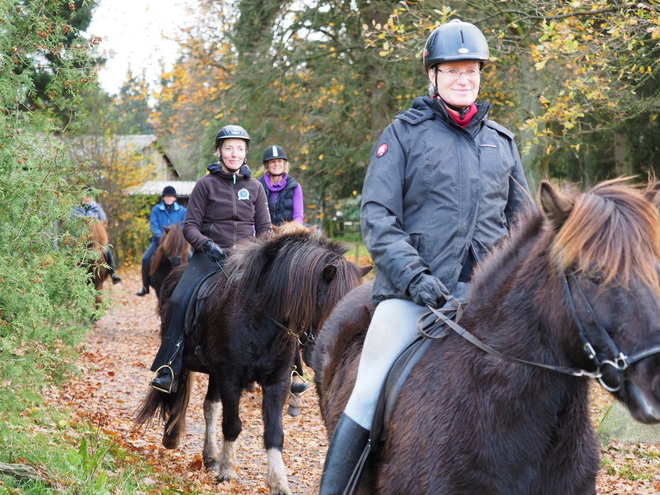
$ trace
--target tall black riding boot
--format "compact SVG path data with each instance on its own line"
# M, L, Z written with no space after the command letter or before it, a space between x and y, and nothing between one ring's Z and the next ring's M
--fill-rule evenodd
M367 456L370 431L361 426L345 414L342 414L335 429L326 458L323 471L319 495L343 495L349 483L355 486L354 473L363 456Z
M150 273L149 275L150 268L151 256L145 259L143 258L141 262L142 290L136 294L139 296L143 296L149 294L150 282Z
M108 267L109 267L108 271L110 272L111 278L113 285L121 282L122 280L120 276L116 272L116 266L114 256L109 246L106 249L106 255Z

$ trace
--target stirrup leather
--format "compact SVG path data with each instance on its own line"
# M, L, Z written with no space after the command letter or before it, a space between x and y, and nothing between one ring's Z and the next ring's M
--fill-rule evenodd
M174 385L175 374L169 363L160 367L154 372L154 376L150 384L153 389L166 393L171 394L173 385ZM171 377L169 389L162 388L154 385L154 381L158 376L159 374L163 373L163 370L170 373Z

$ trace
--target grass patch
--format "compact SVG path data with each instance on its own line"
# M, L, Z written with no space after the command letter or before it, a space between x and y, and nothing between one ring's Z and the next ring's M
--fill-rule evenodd
M69 408L47 405L33 394L13 396L13 406L8 408L8 395L6 389L0 396L0 462L31 469L32 474L28 476L0 474L0 494L47 494L96 495L171 494L175 493L206 494L180 473L160 473L142 457L123 446L119 438L103 432L87 421L77 418L75 412Z

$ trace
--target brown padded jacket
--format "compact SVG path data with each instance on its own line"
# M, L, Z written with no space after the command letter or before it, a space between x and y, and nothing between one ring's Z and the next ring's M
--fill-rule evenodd
M210 173L198 180L190 196L184 227L184 236L196 251L202 251L205 242L210 239L225 250L233 248L240 239L253 236L271 235L272 229L266 196L261 184L251 177L251 171L247 165L243 165L237 173L230 174L222 170L221 164L216 162L207 167Z

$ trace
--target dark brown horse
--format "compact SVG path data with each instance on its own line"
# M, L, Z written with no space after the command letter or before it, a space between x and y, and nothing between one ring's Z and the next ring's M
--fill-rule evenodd
M191 250L191 246L184 238L181 225L178 223L168 227L163 227L164 233L160 240L159 246L151 258L149 274L150 276L150 285L154 288L157 298L160 299L160 292L164 281L171 271L177 266L187 264Z
M448 327L446 337L433 341L407 378L391 414L387 438L368 462L359 493L398 494L444 494L573 495L595 494L595 479L599 466L598 451L588 409L589 377L597 378L641 423L660 423L660 286L658 268L660 256L660 223L657 211L638 190L624 186L620 181L609 181L581 194L567 189L561 193L544 181L540 191L540 210L522 217L509 238L478 268L471 283L467 310L455 330ZM340 302L319 335L312 362L321 396L320 404L330 436L346 403L354 383L363 339L373 310L367 286L361 286Z
M151 389L137 417L138 423L145 423L158 413L166 422L162 445L175 449L185 428L185 415L195 371L209 374L209 383L204 405L206 429L203 452L204 466L217 471L219 481L235 478L235 441L240 433L239 402L242 391L253 382L259 383L263 390L264 442L268 459L268 485L272 494L290 494L282 457L283 438L282 411L289 387L291 365L298 340L316 331L339 300L353 288L360 284L363 276L371 267L363 269L347 261L343 255L346 250L342 245L314 232L299 231L262 240L255 239L237 246L224 268L213 276L204 292L204 306L198 314L195 328L187 333L178 390L170 395ZM166 280L161 293L161 314L163 321L172 291L182 272L179 266ZM223 449L219 451L216 438L216 427L221 401L222 405Z

